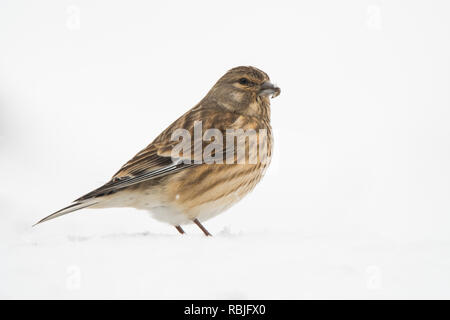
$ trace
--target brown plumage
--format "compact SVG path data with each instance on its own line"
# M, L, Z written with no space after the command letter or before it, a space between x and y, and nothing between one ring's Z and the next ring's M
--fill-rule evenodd
M150 211L155 218L175 226L180 233L185 233L180 225L195 222L206 235L210 235L200 222L210 218L230 207L253 189L263 176L270 162L272 147L272 132L270 122L270 96L274 97L280 94L280 89L271 84L266 73L254 67L238 67L230 70L218 80L205 97L194 107L173 123L150 144L124 165L106 184L76 200L73 204L39 221L40 223L83 208L132 207ZM175 147L181 143L172 136L181 128L192 137L196 136L196 126L200 123L203 130L199 139L185 140L183 146L191 147L188 153L174 153ZM232 136L234 130L241 129L250 132L256 140L249 138L243 139L244 159L239 153L237 147L231 148L227 141L234 141L238 144L239 139ZM224 160L211 163L206 160L206 151L211 142L220 143L210 154ZM222 142L219 135L207 140L202 134L209 129L214 129L216 134L224 136ZM197 154L204 155L198 158Z

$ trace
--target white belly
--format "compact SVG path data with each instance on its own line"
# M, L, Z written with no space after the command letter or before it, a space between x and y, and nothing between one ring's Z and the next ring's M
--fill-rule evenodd
M103 197L102 201L94 206L95 208L130 207L142 210L148 211L153 218L159 221L167 223L174 226L190 224L195 218L202 222L212 218L221 213L240 200L245 194L240 193L239 189L234 192L226 196L210 202L203 203L193 208L190 208L188 213L183 208L183 204L177 202L182 200L174 199L170 202L162 201L163 197L155 195L155 192L147 191L135 191L130 192L126 190L107 196Z

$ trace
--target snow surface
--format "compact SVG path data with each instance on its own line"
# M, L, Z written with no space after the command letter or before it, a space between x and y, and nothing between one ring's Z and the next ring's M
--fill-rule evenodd
M124 214L111 217L102 214L95 217L77 218L68 218L66 222L55 223L32 231L26 226L17 227L16 239L1 247L1 298L86 298L219 299L248 299L375 298L448 298L450 282L448 275L450 260L448 256L449 244L441 242L413 242L405 244L359 235L344 233L306 235L299 232L238 232L226 228L216 231L214 238L206 238L194 229L188 228L189 235L181 236L171 230L156 232L135 225L135 230L125 226L129 221L124 219ZM115 227L103 227L101 232L95 229L106 223ZM83 224L90 224L87 229Z
M0 298L240 298L244 299L321 298L450 298L450 94L450 25L448 1L311 1L274 3L270 1L184 2L115 2L99 0L47 1L2 0L0 8ZM107 181L116 170L203 96L213 83L229 68L239 65L254 65L266 71L283 91L273 102L272 121L275 137L274 160L265 177L252 194L223 214L204 224L215 237L206 239L196 226L188 226L183 237L173 228L152 220L146 213L131 209L84 210L32 228L33 223Z

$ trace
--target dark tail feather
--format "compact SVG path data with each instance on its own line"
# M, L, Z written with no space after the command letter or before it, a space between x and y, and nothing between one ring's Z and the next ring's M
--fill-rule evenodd
M77 202L54 213L44 218L32 226L35 226L41 223L58 217L78 210L91 206L97 203L97 202L88 201L86 202Z

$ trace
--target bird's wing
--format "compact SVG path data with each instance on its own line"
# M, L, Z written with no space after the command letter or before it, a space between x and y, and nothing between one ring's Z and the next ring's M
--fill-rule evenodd
M127 164L127 168L121 169L108 183L76 200L74 201L81 201L100 196L109 194L119 190L142 182L161 177L177 172L193 165L194 164L183 162L183 159L178 159L178 161L172 161L171 157L158 156L156 150L149 150L144 158L131 159Z
M176 129L182 128L188 131L192 138L194 135L194 123L201 120L204 128L226 128L231 126L239 116L234 114L223 115L220 117L217 116L217 110L200 109L198 110L192 110L181 117L160 134L152 143L142 150L129 161L113 176L111 180L99 188L74 201L78 202L112 193L119 190L139 183L172 174L193 166L199 165L182 157L172 157L172 148L181 142L172 140L172 135ZM191 155L195 153L195 148L204 147L194 143L193 137L191 140L191 150L194 150Z

